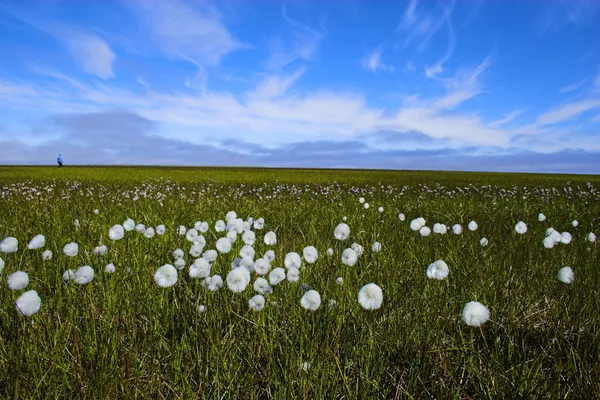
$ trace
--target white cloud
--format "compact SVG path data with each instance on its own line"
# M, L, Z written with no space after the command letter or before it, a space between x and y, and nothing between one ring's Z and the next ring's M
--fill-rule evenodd
M562 94L566 94L575 91L579 89L585 85L587 80L586 81L585 79L578 82L572 83L574 84L567 85L559 89L559 93Z
M390 72L394 72L393 66L384 64L381 60L381 58L383 51L380 49L376 49L365 57L362 61L362 66L374 72L378 70L386 71Z
M275 75L269 76L261 82L259 84L253 93L248 94L253 99L257 99L266 100L279 98L285 94L293 83L304 74L305 70L302 69L293 74L285 76L283 75Z
M512 112L507 114L503 118L493 121L488 124L489 127L493 128L497 128L501 126L511 122L517 117L522 114L522 110L516 110Z
M405 29L410 27L417 20L416 11L418 4L417 0L410 0L408 4L404 13L402 21L400 25L401 27Z
M429 78L433 78L440 74L444 71L443 66L452 56L454 52L456 45L456 39L450 16L449 14L447 19L448 29L448 36L449 34L448 45L445 53L437 62L437 63L430 67L428 66L425 70L425 75ZM448 13L452 12L448 9Z
M236 40L223 24L221 16L217 9L204 2L190 2L182 0L164 0L158 1L137 0L126 3L131 6L149 31L160 49L168 56L174 59L182 59L195 64L217 66L224 55L246 46Z
M538 116L536 123L540 126L557 124L571 119L583 113L600 107L600 99L587 99L576 102L567 104L549 111Z

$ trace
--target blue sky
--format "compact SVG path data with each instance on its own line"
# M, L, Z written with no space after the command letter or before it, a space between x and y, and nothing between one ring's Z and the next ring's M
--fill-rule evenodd
M0 3L0 162L6 164L50 164L61 151L67 164L243 165L358 168L441 169L600 173L600 0L333 0L325 1L161 0L83 1L65 0L6 0Z

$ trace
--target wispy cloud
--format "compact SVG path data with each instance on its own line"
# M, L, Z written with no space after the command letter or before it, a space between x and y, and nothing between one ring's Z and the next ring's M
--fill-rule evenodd
M255 91L248 94L252 99L261 100L270 100L279 98L287 93L291 85L304 74L305 70L300 68L296 73L289 75L272 75L260 82Z
M562 94L566 94L577 90L581 88L586 84L587 80L588 79L585 79L580 81L569 85L563 86L563 87L559 89L559 93Z
M413 25L417 19L416 11L418 4L418 0L410 0L405 10L402 21L401 20L400 27L406 29Z
M434 78L443 72L443 65L451 58L456 46L456 39L454 29L451 21L451 17L449 15L447 19L448 31L448 45L445 54L432 66L428 66L425 70L425 75L429 78Z
M497 128L503 125L507 124L511 122L517 117L522 114L522 110L516 110L507 114L503 118L493 121L488 124L488 126L493 128Z
M287 7L284 2L282 5L282 15L288 26L288 31L281 35L275 37L271 44L271 53L264 64L266 68L272 70L279 70L293 63L298 60L303 61L313 61L324 35L324 30L312 28L293 19L288 14Z
M567 104L544 113L538 116L536 123L541 126L552 125L567 121L581 114L595 109L600 108L600 99L587 99Z
M384 64L381 59L383 52L382 48L378 48L365 56L360 63L364 66L362 67L369 69L374 72L378 70L386 71L390 72L394 72L394 66Z
M472 70L467 70L460 73L455 77L442 80L446 85L448 92L446 95L436 100L433 104L434 107L444 109L453 109L455 108L464 102L481 93L482 87L479 80L479 76L490 67L493 61L492 56L488 56Z
M417 47L417 51L423 51L427 48L430 41L451 17L452 11L454 7L456 0L452 0L447 6L441 6L441 11L439 12L440 7L436 7L433 11L429 12L422 10L417 11L417 2L413 1L409 2L402 20L396 30L404 34L403 38L397 43L395 47L403 50L412 44L416 41L420 41Z

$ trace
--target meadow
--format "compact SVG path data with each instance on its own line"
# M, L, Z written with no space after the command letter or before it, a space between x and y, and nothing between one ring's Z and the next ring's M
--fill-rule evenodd
M600 268L595 234L600 234L600 177L592 176L395 171L363 171L218 168L85 167L0 167L0 314L0 398L134 398L313 399L358 398L409 399L600 398ZM468 302L481 304L464 310Z

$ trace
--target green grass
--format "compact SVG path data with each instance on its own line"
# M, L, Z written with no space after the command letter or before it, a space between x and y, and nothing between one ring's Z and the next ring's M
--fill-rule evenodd
M385 398L491 399L510 398L600 398L600 274L597 244L584 241L588 232L598 232L600 178L589 176L424 172L189 168L1 167L0 172L0 238L13 235L19 239L19 252L0 256L7 262L0 279L0 398L245 398ZM261 236L272 229L278 236L273 266L282 266L285 253L313 245L320 251L317 263L301 267L299 283L283 282L274 288L263 311L253 313L246 302L255 294L251 287L236 295L225 286L218 292L207 292L183 270L175 287L160 289L152 279L155 269L172 261L171 252L179 247L187 254L190 244L175 231L180 224L191 228L195 221L209 221L206 249L211 249L219 236L213 225L232 209L242 218L265 217L265 229L257 232L256 253L258 258L268 249ZM42 299L41 310L29 319L21 317L13 304L22 291L9 291L5 278L19 269L30 274L29 290L36 290ZM129 217L148 226L167 225L167 234L149 239L134 231L118 242L108 240L109 227ZM431 228L435 222L463 225L464 233L421 237L409 229L409 220L422 216ZM477 299L490 309L490 320L479 329L466 326L460 316L465 302ZM384 302L380 310L364 311L356 301L359 288L372 281L383 288ZM94 280L84 287L61 281L64 270L90 264L97 271ZM573 242L546 251L541 243L549 226L573 233ZM313 313L300 307L302 281L321 293L323 305ZM243 243L240 236L229 254L220 254L211 271L225 278ZM425 267L439 258L451 267L446 281L427 281ZM43 262L39 250L27 250L27 242L38 233L44 234L55 258ZM366 249L353 268L341 264L341 252L355 241ZM344 243L334 239L333 230L345 215L352 232ZM567 265L573 268L576 280L570 286L557 282L558 269ZM70 240L80 244L79 256L69 260L61 250ZM111 249L106 257L94 256L91 250L102 242ZM530 227L526 235L515 234L514 225L521 219ZM375 255L370 250L374 240L383 243L383 252ZM475 233L465 228L472 218L480 225ZM118 268L113 276L103 272L109 262ZM366 211L357 200L362 195L372 206ZM303 361L312 364L308 373L300 369ZM549 220L538 223L537 213L543 212ZM208 307L202 315L195 310L200 303ZM481 237L490 239L487 248L479 245ZM397 213L406 213L406 222L398 221ZM333 258L325 255L329 246L335 250ZM345 278L342 287L335 283L337 276ZM332 298L338 302L334 309L327 307ZM580 222L578 229L571 226L573 218Z

